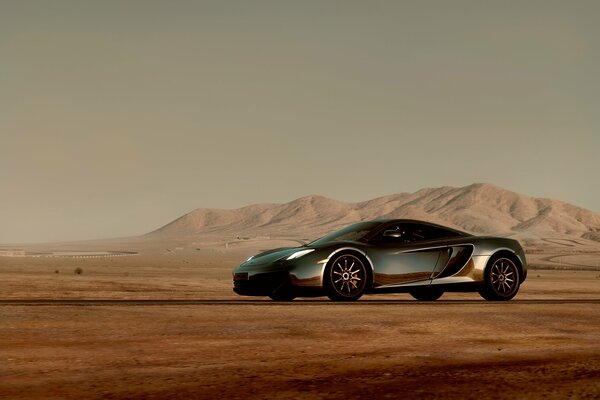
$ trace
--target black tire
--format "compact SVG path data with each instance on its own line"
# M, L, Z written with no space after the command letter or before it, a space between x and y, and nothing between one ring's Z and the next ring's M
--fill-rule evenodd
M293 301L297 294L294 288L291 284L289 279L288 279L274 290L269 296L272 300L277 301L286 302Z
M286 291L278 291L280 292L275 292L269 295L269 299L270 298L275 301L287 302L292 301L295 299L296 295L293 293Z
M507 301L513 298L518 292L520 284L520 276L516 261L508 256L501 255L495 256L489 261L484 273L484 283L482 288L479 292L482 297L489 301Z
M370 276L367 267L361 258L351 253L345 253L336 256L328 265L325 271L324 278L324 286L327 296L334 301L354 301L360 298L365 292L368 287Z
M410 293L412 297L419 301L434 301L440 298L444 293L444 291L437 288L431 287L424 287L411 291Z

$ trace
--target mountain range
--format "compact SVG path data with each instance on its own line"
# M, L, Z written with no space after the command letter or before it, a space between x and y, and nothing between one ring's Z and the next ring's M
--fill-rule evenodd
M183 238L211 235L238 237L267 236L312 239L354 222L379 218L403 218L423 220L448 226L472 233L516 237L522 240L531 241L548 238L575 239L583 244L588 241L600 242L600 214L557 200L526 196L489 184L477 183L463 187L451 187L427 188L411 193L400 193L355 203L347 203L316 195L307 196L282 204L271 203L250 205L239 209L221 209L199 208L146 235Z

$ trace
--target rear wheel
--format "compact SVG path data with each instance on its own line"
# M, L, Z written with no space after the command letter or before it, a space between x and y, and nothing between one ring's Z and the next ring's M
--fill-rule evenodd
M327 268L324 275L324 284L327 296L332 300L337 301L353 301L359 299L364 293L367 287L367 281L369 277L366 267L362 260L358 257L352 254L344 254L337 256Z
M431 287L426 287L422 288L419 288L410 292L411 296L417 300L422 301L434 301L440 298L444 293L443 291L437 288Z
M501 256L493 258L486 269L484 275L484 285L482 289L479 293L485 299L491 301L507 301L511 299L517 294L520 283L520 277L516 262L509 258Z

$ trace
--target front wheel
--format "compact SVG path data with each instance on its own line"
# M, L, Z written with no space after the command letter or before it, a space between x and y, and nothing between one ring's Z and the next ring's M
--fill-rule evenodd
M294 289L291 285L289 279L285 283L280 286L269 295L269 299L270 298L275 301L286 302L293 301L296 297L296 293Z
M440 298L444 293L442 290L435 288L429 287L420 288L412 291L410 293L412 297L419 301L434 301Z
M325 271L324 284L327 296L332 300L337 301L353 301L359 299L364 293L367 287L368 272L364 263L356 256L352 254L343 254L335 258Z
M268 297L275 301L287 302L295 300L296 295L290 292L275 292L271 294Z
M489 267L485 269L484 280L484 285L479 294L485 299L491 301L507 301L511 299L517 294L520 283L520 278L518 269L514 261L505 257L493 258Z

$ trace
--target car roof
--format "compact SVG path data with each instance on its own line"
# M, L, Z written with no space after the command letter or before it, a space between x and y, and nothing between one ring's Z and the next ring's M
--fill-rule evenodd
M400 224L404 223L409 224L409 223L426 225L440 228L459 233L465 235L472 235L468 233L460 230L459 230L442 225L422 220L408 219L381 218L383 219L375 219L371 222L378 222L382 224L394 223L398 223ZM368 221L363 221L366 222Z

